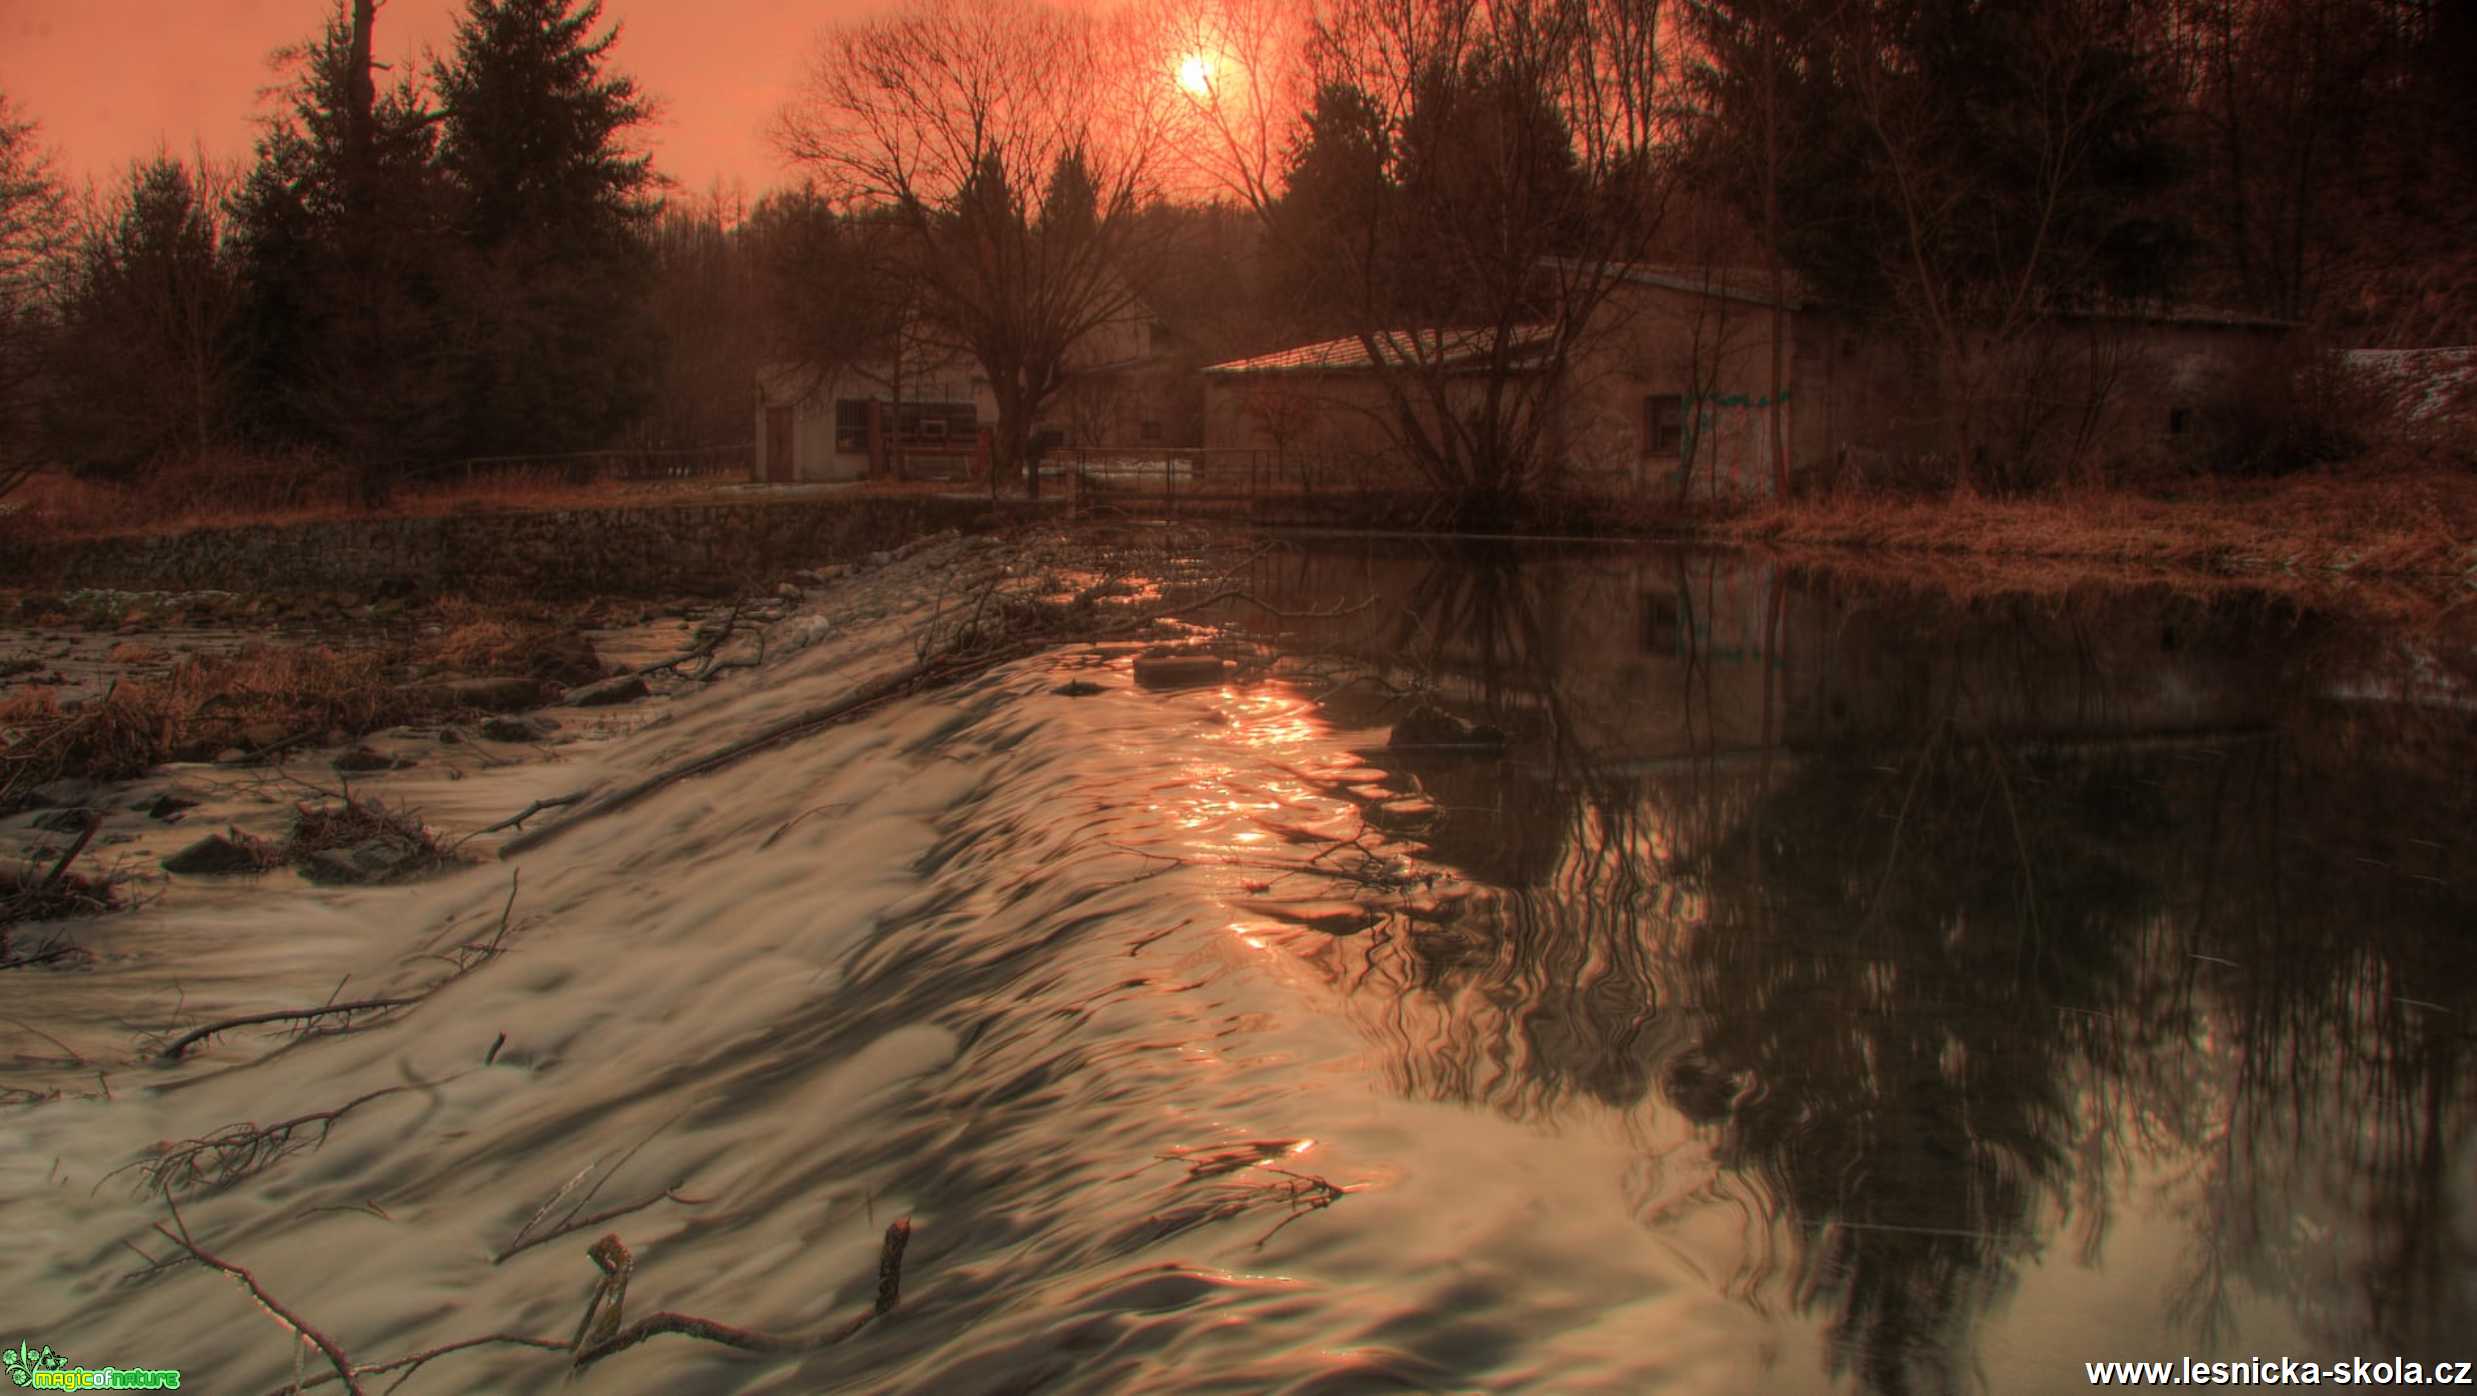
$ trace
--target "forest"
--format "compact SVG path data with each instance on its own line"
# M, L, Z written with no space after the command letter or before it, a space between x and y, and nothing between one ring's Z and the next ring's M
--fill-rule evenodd
M2434 0L1990 0L1327 0L1062 10L1026 0L932 0L824 28L772 130L785 177L768 191L682 189L643 152L656 101L626 72L625 13L595 0L467 0L451 48L414 69L377 63L375 0L339 0L324 26L278 56L253 158L238 166L164 151L100 185L73 189L45 145L41 112L0 105L0 490L40 476L238 496L330 490L367 504L475 459L746 444L750 383L769 362L861 370L910 340L971 360L995 397L997 470L1014 479L1082 344L1131 313L1154 319L1188 368L1317 337L1469 326L1499 365L1542 323L1558 364L1626 265L1745 267L1880 329L1909 353L1923 395L1950 407L1952 470L1915 479L2031 491L2057 483L2034 470L1966 469L1989 450L1953 407L2002 371L2000 351L2057 314L2098 304L2205 305L2295 324L2288 350L2215 404L2209 458L2177 462L2185 474L2272 474L2365 456L2373 404L2333 352L2477 342L2477 133L2462 86L2477 61L2477 16ZM1402 447L1438 487L1493 501L1557 483L1539 407L1511 391ZM1387 387L1408 422L1443 370L1413 352Z

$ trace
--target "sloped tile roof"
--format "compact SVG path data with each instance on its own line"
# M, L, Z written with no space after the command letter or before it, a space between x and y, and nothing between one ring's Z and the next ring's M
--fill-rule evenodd
M1403 329L1376 331L1371 337L1387 362L1396 365L1454 365L1482 359L1495 347L1494 329ZM1374 364L1367 342L1358 336L1347 336L1295 346L1205 367L1207 374L1247 374L1293 372L1346 372L1367 370ZM1541 348L1554 337L1554 324L1528 324L1512 328L1508 348L1519 354Z

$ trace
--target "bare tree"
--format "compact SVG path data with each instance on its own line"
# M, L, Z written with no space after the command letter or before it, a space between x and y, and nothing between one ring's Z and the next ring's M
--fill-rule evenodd
M39 348L55 302L56 280L68 229L67 204L33 122L20 118L4 94L0 94L0 497L4 497L31 474L38 390L43 366Z
M998 417L993 475L1008 476L1025 466L1034 421L1063 384L1071 350L1134 311L1144 206L1157 196L1155 154L1171 88L1150 70L1133 23L1027 0L919 0L893 15L828 31L799 94L778 114L777 144L844 207L869 209L902 230L910 247L905 269L919 290L926 324L949 345L977 361L995 397Z
M1667 187L1658 0L1330 0L1297 24L1245 0L1228 0L1202 23L1202 43L1230 50L1230 86L1203 93L1188 148L1217 183L1260 213L1278 257L1329 269L1322 300L1358 339L1387 403L1398 450L1472 517L1494 517L1555 481L1565 461L1557 408L1576 349L1599 329L1625 264L1643 256L1659 223ZM1301 122L1310 105L1364 111L1364 184L1334 217L1301 217L1292 201L1324 131Z

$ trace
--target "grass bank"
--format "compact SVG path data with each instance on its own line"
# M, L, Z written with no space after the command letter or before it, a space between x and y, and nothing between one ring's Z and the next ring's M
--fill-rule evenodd
M2265 482L2202 482L2166 493L2090 492L2010 499L1964 495L1891 497L1839 494L1764 503L1695 521L1695 537L1800 550L1963 556L1988 559L2057 560L2189 569L2228 574L2289 573L2390 578L2477 579L2477 474L2436 470L2385 477L2301 476Z

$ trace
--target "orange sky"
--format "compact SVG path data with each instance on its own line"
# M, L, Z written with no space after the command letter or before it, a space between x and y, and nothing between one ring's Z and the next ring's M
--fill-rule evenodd
M211 158L247 159L271 50L314 35L330 10L329 0L0 0L0 87L19 114L36 120L70 181L110 177L132 160L166 145L183 155L200 143ZM743 183L750 195L787 180L763 128L802 70L816 32L833 19L859 11L867 0L605 0L605 17L624 26L611 60L661 102L662 115L647 137L659 169L699 193L717 181ZM385 0L376 28L381 59L402 64L427 45L445 48L462 0Z

